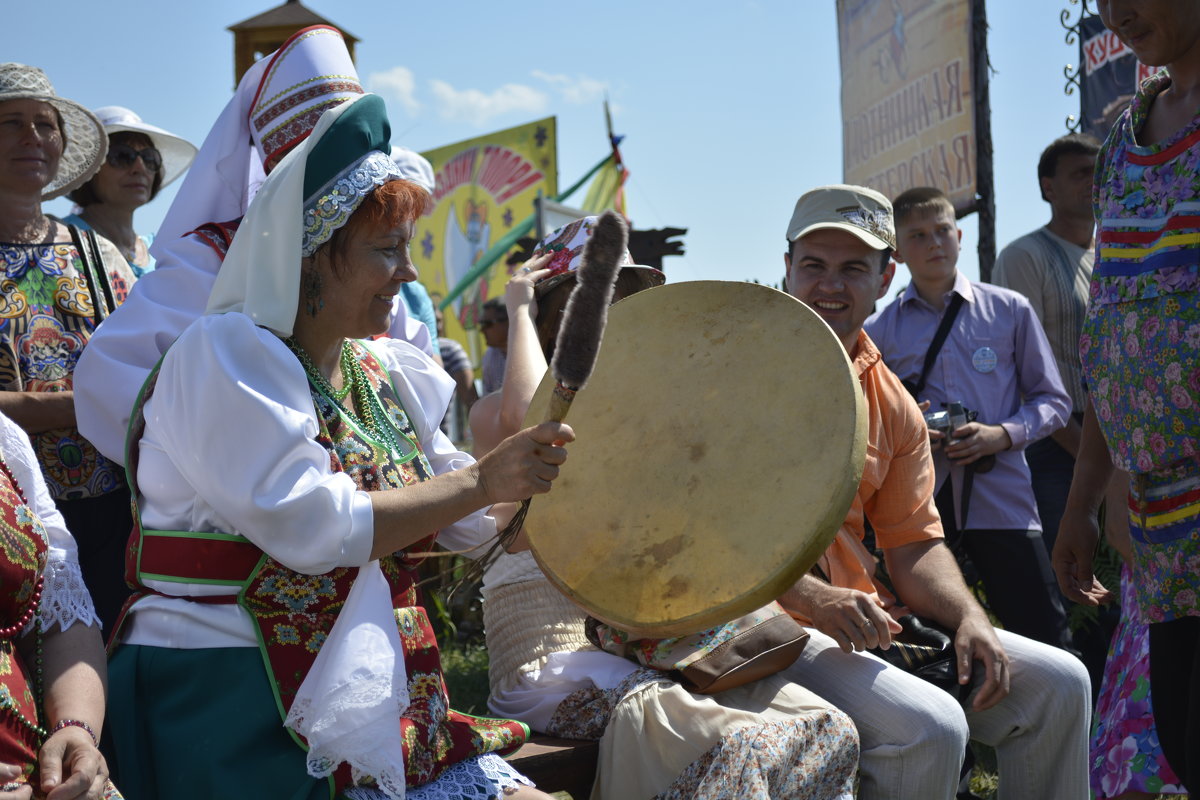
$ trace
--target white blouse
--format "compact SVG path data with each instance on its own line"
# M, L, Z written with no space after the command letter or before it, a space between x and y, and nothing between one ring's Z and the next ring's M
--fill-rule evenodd
M135 283L126 302L109 316L90 339L79 360L73 378L78 429L103 455L120 464L125 464L125 440L129 415L141 386L161 356L191 323L202 317L223 260L200 236L188 235L171 242L161 242L156 268ZM402 303L398 303L388 335L414 342L432 354L428 333L420 322L407 316Z
M154 392L144 410L146 426L141 442L137 478L143 525L148 529L239 533L291 570L318 575L338 567L360 567L369 562L373 536L372 503L367 493L358 490L349 475L331 472L328 453L316 440L318 421L303 367L279 338L239 312L201 317L184 332L165 357ZM126 643L179 648L257 646L253 624L247 612L233 604L192 603L177 597L236 594L237 587L151 582L150 588L176 597L149 596L134 605ZM458 451L438 428L455 386L448 376L424 354L405 342L387 339L370 346L390 376L436 475L469 466L472 457ZM477 547L496 533L494 520L479 511L440 533L439 541L453 550Z
M46 631L57 623L64 631L76 622L99 627L100 623L79 567L77 545L50 495L26 432L6 416L0 413L0 452L29 506L43 523L48 539L47 565L44 574L44 584L39 615L41 631Z

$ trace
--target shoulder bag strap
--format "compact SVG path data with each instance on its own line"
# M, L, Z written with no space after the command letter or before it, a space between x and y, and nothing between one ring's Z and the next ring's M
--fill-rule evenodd
M84 278L93 308L93 320L96 327L104 319L100 297L97 293L97 288L94 276L93 255L84 245L82 235L83 231L74 224L67 224L73 244L80 258L83 268Z
M925 355L921 373L913 389L914 399L924 389L929 371L943 346L953 323L963 302L962 295L955 293L951 299Z
M111 284L111 280L103 257L100 251L96 233L90 229L85 232L86 242L91 252L97 281L105 299L105 317L117 308Z
M95 233L89 229L85 231L73 224L67 224L73 244L79 255L84 268L84 277L93 307L93 323L97 328L115 306L113 295L103 260L100 255Z

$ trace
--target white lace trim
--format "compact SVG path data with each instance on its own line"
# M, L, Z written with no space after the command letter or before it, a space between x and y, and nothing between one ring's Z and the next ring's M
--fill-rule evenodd
M345 167L324 186L304 202L302 246L302 255L311 256L319 246L330 239L335 231L344 225L366 197L377 187L391 180L403 177L391 157L378 151L371 151L355 162Z
M91 597L84 582L79 564L55 558L55 551L51 550L49 559L44 574L44 585L39 611L39 629L44 632L57 625L64 631L77 621L89 626L100 627L100 621L95 611Z
M312 777L326 778L342 763L348 764L356 781L371 777L390 800L405 800L405 776L400 718L408 706L409 697L402 647L393 612L389 588L376 560L362 568L328 637L298 691L285 722L308 741L307 771Z
M532 782L512 767L494 752L454 764L435 781L408 790L407 800L491 800L501 794L503 790L521 785L534 786ZM384 800L388 796L377 789L365 787L354 787L344 792L345 800Z

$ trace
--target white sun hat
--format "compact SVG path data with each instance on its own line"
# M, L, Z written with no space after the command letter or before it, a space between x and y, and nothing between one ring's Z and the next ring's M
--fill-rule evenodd
M106 106L95 109L94 113L103 126L106 133L133 132L146 135L162 156L163 168L161 187L165 187L180 176L191 164L197 153L197 147L183 138L155 126L147 124L132 110L119 106Z

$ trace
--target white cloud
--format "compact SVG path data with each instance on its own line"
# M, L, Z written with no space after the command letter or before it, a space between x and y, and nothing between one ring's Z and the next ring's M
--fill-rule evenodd
M368 79L368 84L372 90L388 99L397 100L410 116L415 116L420 112L421 104L415 97L416 83L414 73L409 69L402 66L397 66L388 71L371 73Z
M511 112L541 113L548 107L548 98L544 93L532 87L516 84L506 84L489 93L474 89L459 90L442 80L430 80L430 86L440 115L445 119L455 121L466 121L476 125L482 125L494 117Z
M580 75L573 77L563 74L553 74L535 70L531 75L546 82L556 89L567 102L575 104L584 104L603 99L609 87L607 83L586 76Z

